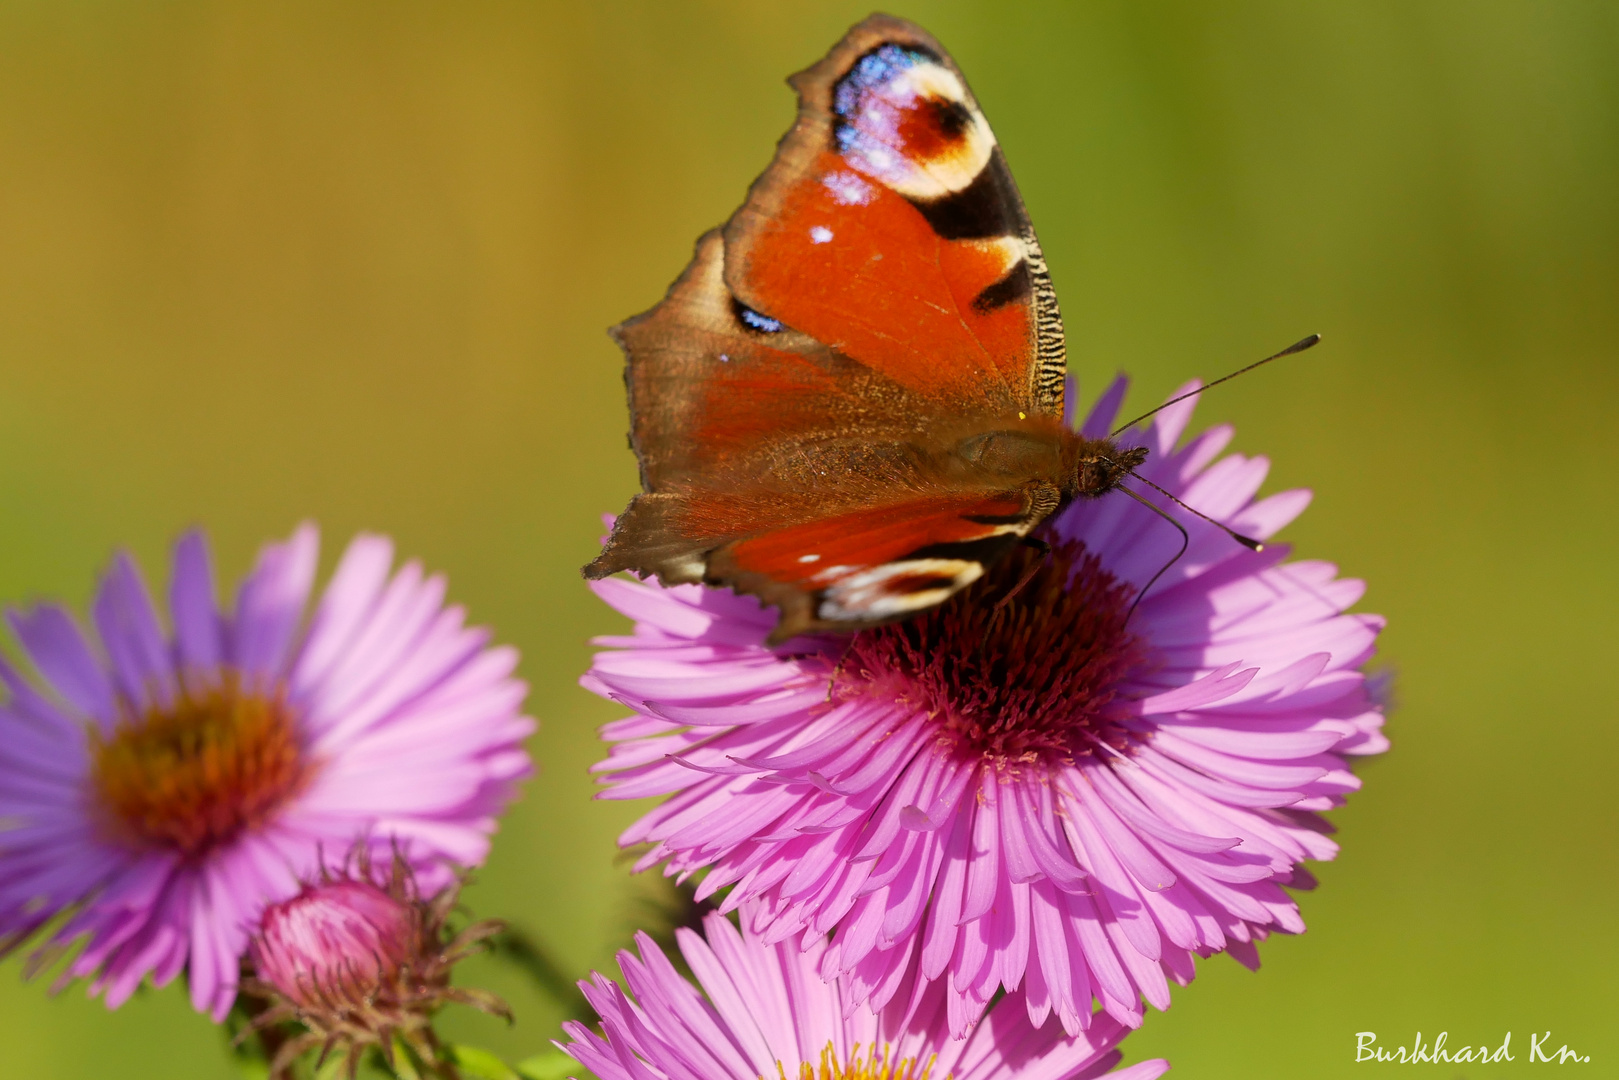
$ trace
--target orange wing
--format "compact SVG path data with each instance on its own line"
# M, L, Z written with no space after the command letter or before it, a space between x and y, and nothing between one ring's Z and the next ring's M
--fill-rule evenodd
M1061 414L1065 368L1064 343L1057 303L1037 240L996 140L960 72L937 41L915 25L887 16L874 16L852 29L823 61L789 80L800 95L798 120L726 229L726 283L746 307L817 340L920 393L967 412Z

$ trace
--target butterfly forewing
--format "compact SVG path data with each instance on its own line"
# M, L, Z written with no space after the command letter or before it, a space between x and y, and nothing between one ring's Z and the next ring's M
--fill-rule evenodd
M1065 363L1061 323L1043 257L996 139L958 69L933 37L901 20L877 15L856 27L818 64L790 80L799 95L799 115L770 168L754 183L746 203L726 226L726 282L742 303L962 412L1061 414Z

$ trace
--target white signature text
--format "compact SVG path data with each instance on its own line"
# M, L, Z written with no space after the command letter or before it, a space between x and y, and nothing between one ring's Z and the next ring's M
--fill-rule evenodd
M1487 1045L1464 1045L1447 1049L1448 1032L1441 1032L1429 1047L1419 1031L1409 1047L1400 1045L1390 1048L1378 1045L1376 1032L1356 1032L1356 1062L1392 1062L1397 1063L1436 1062L1458 1062L1493 1063L1517 1060L1511 1049L1512 1032L1507 1032L1499 1046L1493 1049ZM1563 1044L1556 1051L1548 1049L1552 1034L1548 1031L1541 1034L1531 1033L1527 1059L1530 1063L1590 1063L1590 1057Z

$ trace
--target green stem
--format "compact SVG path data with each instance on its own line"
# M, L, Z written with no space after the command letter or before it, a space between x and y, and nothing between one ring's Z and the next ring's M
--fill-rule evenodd
M255 1057L261 1055L265 1064L272 1063L290 1036L282 1024L258 1028L241 1043L232 1043L231 1052L238 1056ZM240 1030L252 1027L253 1023L269 1006L269 1002L244 991L238 995L235 1005L237 1016L233 1017L234 1022L227 1029L228 1036L234 1040ZM290 1066L270 1074L267 1080L294 1080L294 1075ZM257 1054L250 1048L253 1041L259 1045Z

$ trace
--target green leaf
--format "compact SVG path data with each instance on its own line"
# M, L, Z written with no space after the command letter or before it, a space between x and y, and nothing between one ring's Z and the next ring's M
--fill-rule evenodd
M588 1076L589 1074L570 1056L558 1049L550 1049L516 1064L516 1070L522 1080L562 1080L570 1076Z
M416 1060L405 1041L396 1035L393 1039L393 1068L399 1080L421 1080L421 1076L416 1067Z
M503 1060L492 1052L463 1044L454 1044L446 1047L446 1054L464 1076L480 1078L484 1080L523 1080L522 1076Z
M316 1080L337 1080L345 1060L345 1056L339 1052L328 1056L315 1073Z

